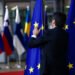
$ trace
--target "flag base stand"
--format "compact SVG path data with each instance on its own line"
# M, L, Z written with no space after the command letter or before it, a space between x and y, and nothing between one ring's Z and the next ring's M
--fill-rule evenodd
M5 67L6 69L10 69L10 63L9 56L7 56L7 65Z
M7 69L10 69L9 65L8 65L4 67Z
M17 62L16 66L19 70L21 67L21 58L18 54L19 59L18 64Z
M18 69L22 67L20 66L22 65L18 64L16 66Z

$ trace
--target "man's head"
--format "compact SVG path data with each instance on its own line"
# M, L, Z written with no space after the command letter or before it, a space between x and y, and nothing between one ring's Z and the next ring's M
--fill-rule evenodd
M60 12L57 12L53 14L52 21L52 26L54 27L58 27L63 28L65 24L66 20L66 15L65 14Z

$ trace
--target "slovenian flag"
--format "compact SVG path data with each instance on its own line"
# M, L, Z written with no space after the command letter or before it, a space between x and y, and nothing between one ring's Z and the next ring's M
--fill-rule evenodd
M21 56L23 52L24 54L25 50L25 44L22 30L20 19L19 10L17 6L16 9L16 14L15 23L15 27L13 28L15 28L13 41L14 46L17 51L18 55Z
M3 31L2 38L4 46L4 49L6 53L6 55L11 55L13 50L13 41L12 36L9 29L9 16L8 7L6 5L5 11L4 22L3 27Z

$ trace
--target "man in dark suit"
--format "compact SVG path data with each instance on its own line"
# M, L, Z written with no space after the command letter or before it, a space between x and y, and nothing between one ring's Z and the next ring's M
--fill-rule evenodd
M41 49L41 59L40 57L41 63L41 71L44 67L44 70L43 75L68 75L67 63L66 59L67 51L68 39L68 35L64 29L64 27L66 19L66 15L63 13L57 12L53 14L52 22L50 26L49 25L49 29L45 31L44 35L40 37L37 37L40 31L38 28L36 28L33 30L33 34L32 37L29 41L28 45L30 46L28 47L40 47Z

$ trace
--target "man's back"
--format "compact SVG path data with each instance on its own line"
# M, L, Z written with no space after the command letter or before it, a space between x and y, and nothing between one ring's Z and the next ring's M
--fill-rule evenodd
M61 74L59 73L63 73L60 75L63 75L64 72L64 75L65 75L66 69L67 64L66 66L67 62L66 61L67 50L68 40L68 36L66 32L64 32L66 31L60 28L56 27L56 28L48 30L45 35L46 36L45 39L46 37L48 41L42 48L42 49L45 53L44 54L46 57L46 70L48 74L49 75L51 74L51 75L56 75L56 71L58 74L59 75ZM50 73L54 73L52 74Z
M32 48L36 47L40 47L41 49L41 60L40 58L41 62L41 71L40 73L41 75L44 70L44 74L47 75L69 75L64 72L67 72L68 74L67 68L67 64L66 59L67 51L68 39L68 35L65 30L62 29L58 27L55 27L57 28L47 30L42 37L38 37L36 38L32 37L29 42L29 47L34 47Z

